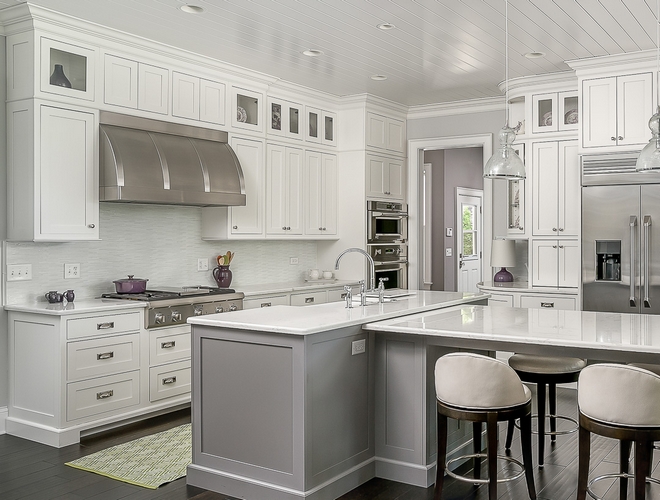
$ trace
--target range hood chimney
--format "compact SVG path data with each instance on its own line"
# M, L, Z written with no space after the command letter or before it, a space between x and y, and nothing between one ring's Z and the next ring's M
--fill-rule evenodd
M107 112L100 112L100 201L199 206L237 206L246 204L243 172L238 159L227 142L228 136L226 132Z

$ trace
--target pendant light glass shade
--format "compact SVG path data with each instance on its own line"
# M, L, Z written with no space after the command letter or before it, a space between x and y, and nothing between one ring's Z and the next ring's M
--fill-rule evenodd
M649 119L649 127L652 133L652 137L647 145L642 150L636 162L636 171L642 172L647 171L653 171L660 172L660 106L658 106L655 114Z
M516 136L515 131L509 127L508 123L499 131L499 145L484 167L484 178L516 180L525 179L525 170L524 163L511 146Z
M516 135L516 131L508 126L509 107L508 86L508 0L505 0L505 109L506 121L504 126L499 133L499 145L491 157L484 166L483 178L496 178L510 180L520 180L526 178L524 163L512 148L511 146L515 139Z

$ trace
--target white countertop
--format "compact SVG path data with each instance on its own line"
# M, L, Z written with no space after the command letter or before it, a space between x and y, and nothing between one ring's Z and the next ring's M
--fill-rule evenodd
M355 302L353 308L345 308L345 301L307 306L275 306L266 308L242 310L230 313L208 315L187 319L190 324L227 328L299 335L306 335L365 323L457 305L487 298L488 294L427 291L413 290L412 295L381 304L375 303L363 307Z
M544 309L535 309L466 305L363 325L365 329L382 332L411 334L458 339L490 341L494 344L498 342L508 342L519 345L529 344L554 347L634 352L660 353L660 315L649 315Z
M530 293L553 294L559 293L564 294L577 295L577 289L571 288L545 287L533 287L526 281L500 282L494 282L491 281L487 282L478 283L476 287L483 291L504 292L523 292Z
M320 279L316 280L302 281L280 283L262 284L245 286L241 287L236 287L236 292L243 292L246 298L259 295L282 293L289 293L297 291L305 291L311 288L339 288L345 285L354 285L358 283L358 280L327 280Z
M102 312L136 308L143 308L147 306L147 302L135 301L131 300L105 299L86 299L69 302L65 305L62 303L34 302L30 304L9 304L4 306L4 309L8 311L32 313L55 315L59 316L73 314Z

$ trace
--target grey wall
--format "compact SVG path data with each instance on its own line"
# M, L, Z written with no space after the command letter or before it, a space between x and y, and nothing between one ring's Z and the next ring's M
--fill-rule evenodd
M424 163L432 163L432 189L433 195L431 199L432 233L431 240L432 238L432 281L431 290L444 290L444 226L445 214L444 195L445 189L444 185L445 181L445 154L444 150L424 151Z

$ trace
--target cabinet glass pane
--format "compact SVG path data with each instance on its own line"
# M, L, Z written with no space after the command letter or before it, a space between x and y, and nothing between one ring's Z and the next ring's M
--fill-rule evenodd
M281 130L282 127L281 122L281 114L282 106L276 103L272 103L271 108L271 121L272 119L271 128L273 130Z
M538 126L543 127L552 126L553 121L552 112L552 99L544 99L538 101Z
M509 201L508 224L509 229L521 229L521 218L520 195L521 190L523 186L523 181L509 181L509 190L508 197Z
M299 110L295 108L290 108L289 113L289 132L295 134L299 134Z
M237 119L239 122L246 123L253 125L258 125L258 100L253 97L237 94Z
M87 85L86 79L87 71L87 57L80 55L51 48L50 51L50 84L82 91L86 91Z
M568 125L577 124L579 115L578 112L578 96L573 96L564 98L564 114L563 121L564 125Z
M333 118L329 116L325 116L325 140L329 141L333 141L334 139L334 129Z
M318 136L318 132L319 118L318 114L314 112L310 112L309 115L308 119L309 123L309 136L315 138L319 137Z

